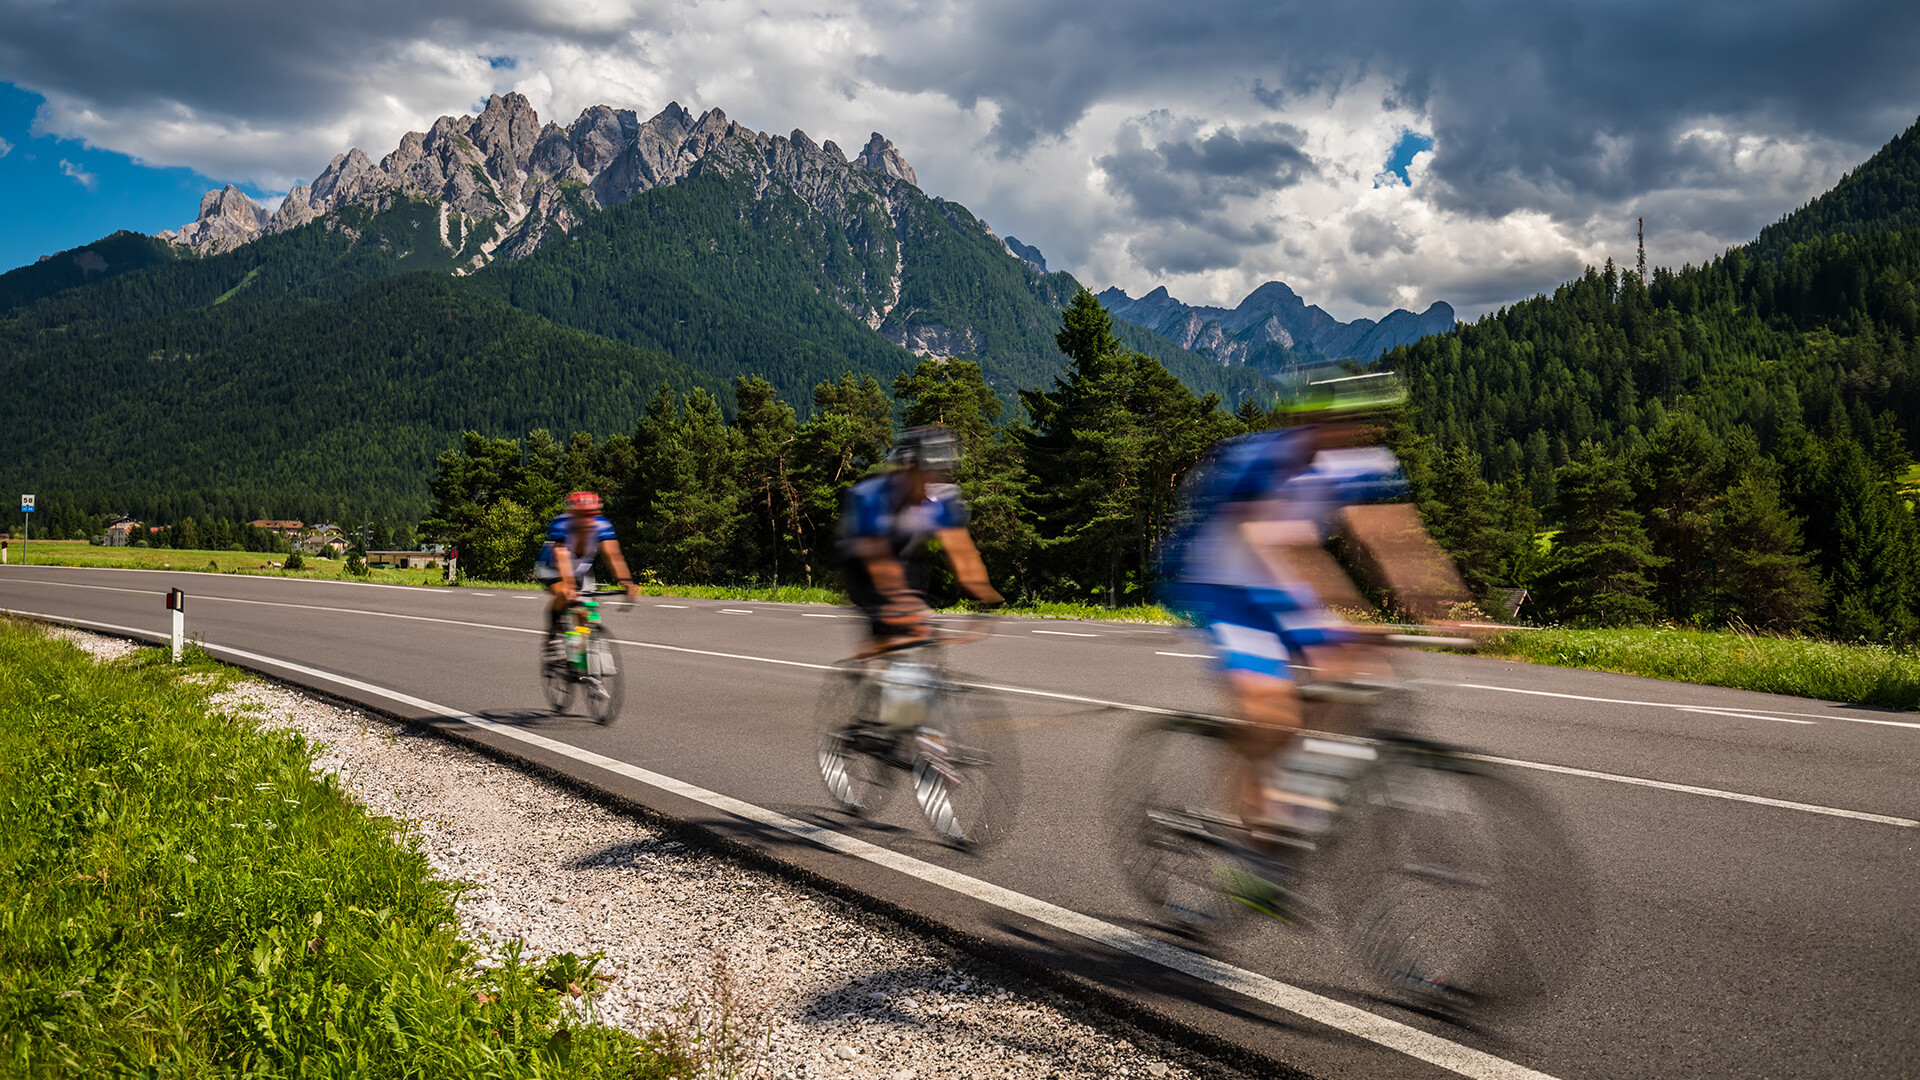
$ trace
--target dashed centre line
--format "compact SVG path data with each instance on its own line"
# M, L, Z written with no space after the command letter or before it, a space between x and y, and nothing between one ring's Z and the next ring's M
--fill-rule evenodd
M719 609L720 613L730 614L749 615L755 613L751 610L743 609Z
M1059 636L1067 636L1083 638L1092 638L1102 636L1098 634L1069 632L1050 630L1040 630L1036 629L1031 631L1031 633Z
M680 609L687 609L688 605L657 603L653 605L657 608Z
M1213 654L1189 653L1179 652L1156 651L1156 655L1181 658L1192 658L1211 659L1218 658Z

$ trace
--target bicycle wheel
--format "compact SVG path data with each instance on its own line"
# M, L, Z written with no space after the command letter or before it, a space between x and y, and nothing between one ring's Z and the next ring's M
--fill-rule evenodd
M927 724L913 733L914 785L916 800L926 820L943 839L955 845L975 847L993 844L1011 831L1018 816L1021 791L1017 736L1004 701L991 692L941 685L930 704Z
M843 809L856 815L876 815L884 805L892 786L891 763L900 735L878 724L879 687L865 670L850 668L830 672L816 707L817 758L822 778L832 799Z
M548 705L555 714L565 714L569 705L577 682L565 660L556 660L550 657L543 643L541 654L541 677L544 695Z
M1107 779L1105 815L1116 859L1131 888L1182 927L1200 933L1225 927L1248 909L1221 892L1219 884L1239 869L1235 856L1215 839L1222 831L1236 827L1233 754L1218 729L1203 721L1174 717L1149 720L1123 741Z
M624 671L618 661L609 635L606 631L597 629L589 638L588 671L579 681L585 692L586 705L592 718L601 725L610 724L618 715L624 701Z
M1488 767L1444 748L1414 743L1388 743L1379 766L1360 781L1343 815L1338 850L1329 853L1340 911L1349 913L1348 939L1358 958L1386 985L1429 1008L1482 1012L1508 1008L1557 994L1575 979L1592 938L1592 912L1582 863L1550 810L1526 789Z

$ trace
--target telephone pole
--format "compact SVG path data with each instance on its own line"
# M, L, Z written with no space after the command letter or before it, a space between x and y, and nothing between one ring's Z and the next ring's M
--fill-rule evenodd
M1638 243L1637 272L1643 288L1647 285L1648 279L1644 238L1644 216L1638 218Z

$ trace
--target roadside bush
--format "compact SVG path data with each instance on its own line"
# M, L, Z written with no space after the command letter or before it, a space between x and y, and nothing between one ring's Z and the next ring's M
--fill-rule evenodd
M297 571L305 568L305 563L300 551L294 550L288 554L282 565L282 569Z

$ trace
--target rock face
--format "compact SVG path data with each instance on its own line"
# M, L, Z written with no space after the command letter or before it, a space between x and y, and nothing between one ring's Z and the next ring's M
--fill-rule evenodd
M382 208L403 197L439 203L442 237L470 270L501 256L515 259L535 251L552 232L569 232L584 213L617 205L647 191L711 171L750 179L761 194L773 183L785 184L816 210L851 228L874 200L893 210L900 201L899 185L918 186L914 172L890 142L876 132L852 162L832 141L819 146L798 129L785 138L744 129L715 108L697 118L675 103L643 122L635 112L595 105L566 126L542 124L525 97L514 93L492 96L478 115L441 118L426 133L410 132L378 164L356 147L338 156L310 183L295 186L271 216L232 186L203 198L199 220L160 236L208 255L302 225L353 204ZM877 328L888 312L859 313Z
M1114 315L1149 329L1190 350L1208 355L1225 364L1245 363L1266 345L1276 345L1303 359L1316 355L1329 359L1373 359L1389 348L1451 329L1456 324L1452 307L1438 300L1420 315L1399 308L1377 322L1365 318L1344 324L1317 306L1309 306L1284 283L1272 280L1258 288L1233 309L1183 304L1161 287L1135 300L1116 287L1100 293L1098 297Z
M201 200L198 219L176 231L161 232L157 237L190 247L203 254L215 254L231 250L263 235L270 225L270 215L253 200L232 184L220 190L207 192Z
M1008 252L1038 274L1044 275L1048 272L1044 255L1035 247L1023 243L1016 237L1009 235L1003 239Z

